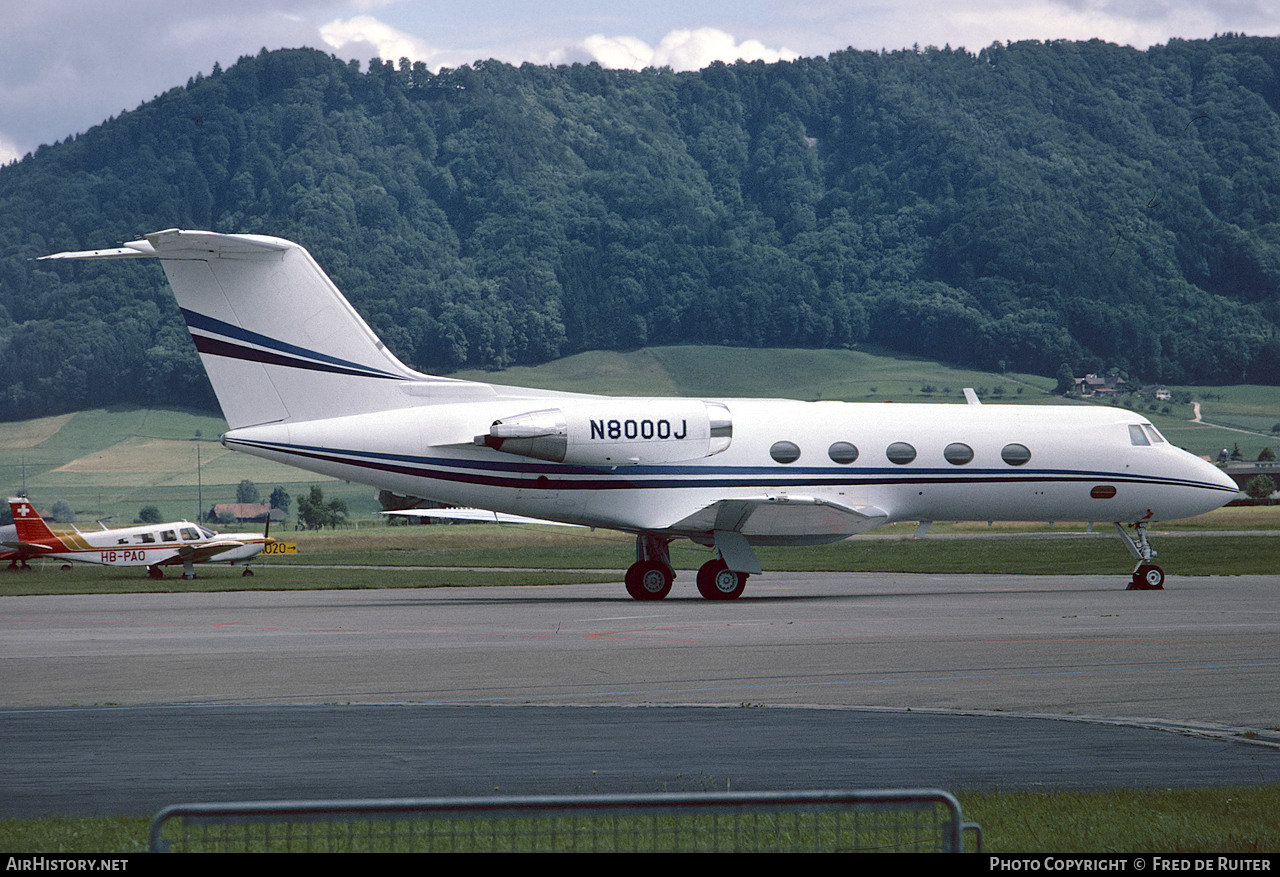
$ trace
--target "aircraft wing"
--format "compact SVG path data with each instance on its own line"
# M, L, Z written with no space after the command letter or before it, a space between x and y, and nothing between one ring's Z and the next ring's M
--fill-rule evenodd
M408 509L381 512L385 515L460 521L470 521L496 523L515 523L573 527L578 525L503 513L477 508L441 508L437 509Z
M175 557L168 561L169 564L178 563L199 563L208 561L225 552L232 549L241 547L245 544L239 541L228 540L216 542L211 542L194 545L184 545L178 548Z
M707 533L724 532L740 534L750 542L766 544L817 544L833 541L871 529L884 523L888 516L884 510L871 506L847 506L817 497L787 496L719 500L667 528L679 532Z

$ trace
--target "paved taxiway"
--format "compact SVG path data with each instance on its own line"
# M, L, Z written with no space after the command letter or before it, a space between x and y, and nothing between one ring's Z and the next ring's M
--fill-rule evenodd
M696 598L686 572L667 601L636 604L616 584L518 588L20 597L0 597L0 813L146 811L184 798L462 794L718 787L738 788L913 785L957 787L1276 782L1280 775L1280 576L1171 578L1164 592L1125 592L1119 577L781 573L753 578L742 601L715 604Z

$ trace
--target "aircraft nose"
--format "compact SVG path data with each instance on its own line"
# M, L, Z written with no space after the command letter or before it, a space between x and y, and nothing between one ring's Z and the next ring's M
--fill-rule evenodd
M1239 486L1225 471L1210 463L1205 464L1212 471L1211 476L1214 483L1222 488L1234 490L1238 492L1240 490Z

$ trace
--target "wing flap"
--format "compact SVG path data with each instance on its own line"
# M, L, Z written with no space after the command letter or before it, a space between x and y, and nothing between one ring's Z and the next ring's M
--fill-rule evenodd
M872 506L848 506L818 497L768 496L756 498L719 500L667 528L675 532L711 534L717 532L738 532L750 542L761 544L813 544L841 539L879 526L887 521L887 512Z
M385 515L445 520L497 523L515 523L573 527L578 525L497 512L475 508L441 508L437 509L412 509L388 511L381 512Z

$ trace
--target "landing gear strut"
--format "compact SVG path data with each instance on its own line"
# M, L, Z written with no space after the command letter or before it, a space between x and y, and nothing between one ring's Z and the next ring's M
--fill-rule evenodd
M675 577L675 572L670 562L669 549L670 540L648 534L639 534L637 538L636 545L637 561L627 569L625 576L625 586L630 596L637 600L661 600L669 594Z
M1126 590L1162 590L1165 575L1162 569L1150 561L1157 554L1150 546L1147 535L1149 524L1143 520L1131 525L1135 531L1136 537L1130 535L1120 523L1115 523L1116 528L1131 554L1138 562Z

